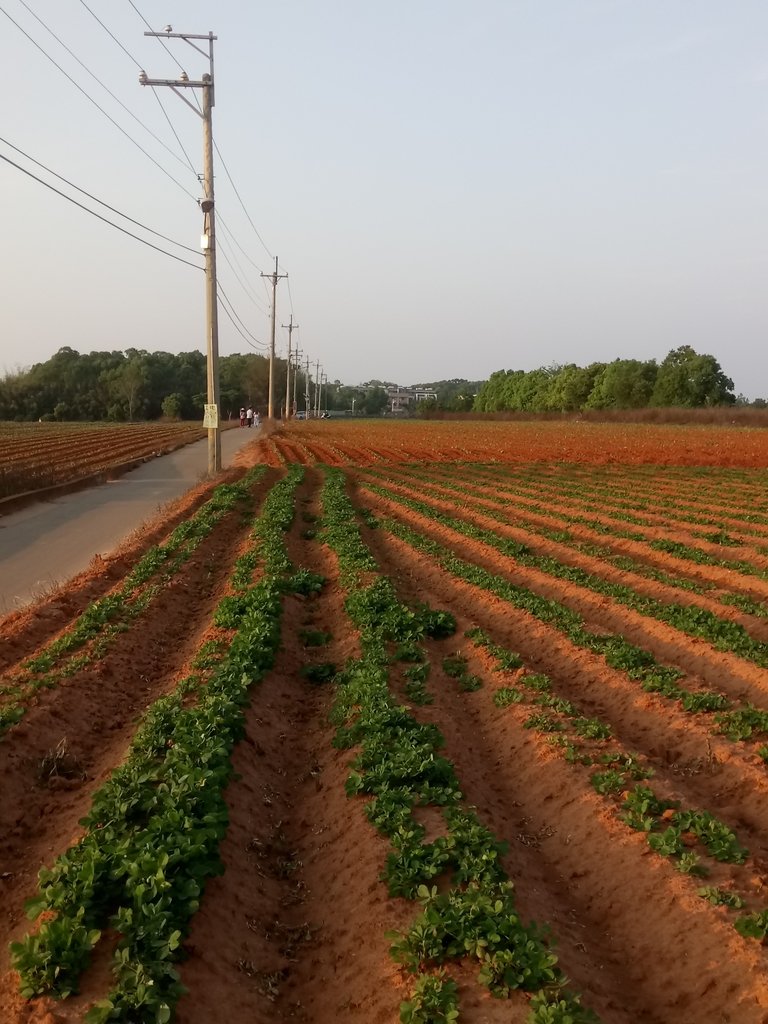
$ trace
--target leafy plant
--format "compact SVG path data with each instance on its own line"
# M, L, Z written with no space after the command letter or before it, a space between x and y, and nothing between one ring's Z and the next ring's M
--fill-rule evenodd
M448 1024L459 1020L458 997L458 989L456 983L445 975L442 970L432 974L419 976L409 1000L400 1004L400 1024Z
M524 698L523 692L513 687L501 687L493 694L493 700L496 705L501 708L507 707L513 704L520 703Z
M744 899L737 893L719 888L715 887L705 887L698 890L698 895L712 904L716 906L724 906L730 909L740 909L744 907L745 903Z
M329 662L324 662L301 666L300 674L309 682L315 684L322 684L328 682L333 679L337 672L336 664Z
M332 637L331 633L325 630L308 628L299 630L299 637L300 641L305 648L326 646Z

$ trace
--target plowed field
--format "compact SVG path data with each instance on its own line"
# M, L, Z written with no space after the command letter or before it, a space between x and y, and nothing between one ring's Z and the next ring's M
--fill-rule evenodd
M56 485L67 484L104 472L127 468L149 457L160 455L205 436L205 432L197 423L86 424L0 423L0 499L14 496Z
M228 482L196 493L172 521L43 606L0 623L0 875L2 938L0 1020L12 1024L92 1022L312 1021L627 1024L757 1024L768 1021L768 497L768 444L760 431L549 424L331 424L295 424L244 450Z

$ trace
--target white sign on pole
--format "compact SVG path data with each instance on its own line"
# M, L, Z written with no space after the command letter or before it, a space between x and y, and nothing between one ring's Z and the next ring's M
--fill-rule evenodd
M210 429L214 429L218 427L218 409L216 404L204 404L204 414L203 427Z

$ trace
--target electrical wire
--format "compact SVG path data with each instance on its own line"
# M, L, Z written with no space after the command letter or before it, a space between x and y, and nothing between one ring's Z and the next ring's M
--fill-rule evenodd
M0 141L40 168L85 196L114 213L150 233L168 242L194 254L198 254L198 250L181 243L135 219L126 214L78 186L68 179L54 171L0 135Z
M155 87L152 85L151 90L156 99L167 122L183 154L192 173L197 177L197 172L189 156L180 139Z
M241 253L251 266L261 273L263 273L262 268L253 260L234 235L232 231L224 220L219 210L217 208L217 223L227 231L231 242Z
M119 47L133 62L139 69L140 71L144 71L140 63L136 57L132 54L101 20L89 6L85 2L85 0L80 0L82 5L94 18L98 23ZM185 159L187 164L194 175L197 176L197 173L182 143L171 121L169 116L166 111L159 96L154 87L152 87L152 91L159 104L161 109L178 144ZM177 159L180 159L168 146L153 133L147 128L146 130L151 132L150 133L155 138L159 141L161 145ZM76 56L73 54L71 55L80 63L81 63ZM20 0L25 6L26 6L25 0ZM125 108L129 113L133 113L126 107ZM139 122L142 126L146 128L140 120ZM85 70L89 70L87 66ZM100 85L104 83L99 82ZM117 102L121 102L118 99ZM68 50L70 53L72 52ZM95 80L99 81L98 79Z
M85 0L79 0L82 5L101 26L120 48L133 62L140 70L144 70L139 62L101 20L89 6L85 2ZM25 2L24 6L27 6Z
M177 66L181 72L186 70L160 37L155 37L160 43ZM130 5L150 32L154 31L150 23L139 10L132 0L128 0Z
M235 318L249 337L259 346L263 348L267 347L265 343L261 342L248 328L236 311L234 305L219 282L217 280L217 290L228 306Z
M251 291L239 276L233 264L223 246L221 238L218 238L216 245L218 254L223 258L230 268L240 286L256 308L265 315L269 315L267 311L258 301Z
M214 147L232 187L249 222L261 244L271 259L275 258L267 246L249 214L231 175L218 146L214 138L213 143Z
M233 250L227 255L226 249L232 242L229 232L224 228L220 218L217 216L217 246L221 248L222 255L229 264L233 271L241 287L246 293L251 300L262 312L266 313L266 310L260 302L252 288L247 282L247 274L243 269ZM236 270L229 257L230 255L237 268ZM224 242L225 238L227 242L226 246Z
M47 24L37 13L32 10L24 0L18 0L25 8L80 66L105 90L112 99L158 143L176 160L184 165L184 161L154 132L125 104L109 88L71 49ZM131 60L139 66L138 62L116 38L92 11L90 12L99 23L118 44L123 51L127 53ZM45 51L41 51L55 64L56 63ZM69 77L57 63L57 67L69 78ZM79 88L81 87L71 78L69 79ZM85 95L95 103L87 92ZM29 35L27 37L34 43L34 41ZM83 3L87 10L91 10ZM108 116L105 111L101 111ZM43 48L38 46L39 50ZM20 28L17 23L13 22ZM119 128L121 126L115 125Z
M12 166L74 205L121 232L149 247L168 256L173 259L199 270L203 268L175 254L161 248L133 233L84 205L65 193L56 188L3 154L0 154L0 159Z
M47 52L1 5L0 13L4 14L42 54L93 104L98 110L156 166L193 201L197 202L196 197L190 192L176 179L145 149L102 108L76 80L71 77Z
M258 340L248 329L235 311L233 306L220 284L217 283L217 294L221 303L221 307L235 328L241 336L252 348L266 350L268 346ZM236 321L243 327L241 328Z

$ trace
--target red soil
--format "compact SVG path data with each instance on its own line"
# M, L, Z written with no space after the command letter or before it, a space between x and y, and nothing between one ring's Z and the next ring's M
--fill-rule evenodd
M321 514L319 462L348 465L354 501L407 522L464 557L581 613L593 631L616 631L653 651L661 662L682 668L686 689L709 688L768 707L765 670L579 587L517 564L492 549L374 495L366 486L366 464L392 472L398 490L484 528L659 599L701 606L743 624L756 639L768 636L765 620L721 603L721 589L763 597L766 582L715 566L694 565L631 541L568 524L572 537L602 544L669 573L717 584L702 596L616 568L531 530L563 528L561 513L577 504L550 492L546 513L529 508L534 498L502 506L487 474L448 462L471 459L512 463L571 458L587 467L619 457L629 464L768 465L768 446L761 431L581 424L308 422L265 432L239 453L238 464L300 462L308 466L288 544L292 562L323 574L328 582L318 598L285 597L281 648L275 669L254 689L227 796L231 825L221 849L226 871L209 884L186 939L182 978L190 993L179 1002L176 1018L182 1024L293 1019L327 1024L342 1019L394 1024L411 981L391 963L385 931L408 927L418 907L389 897L379 877L389 848L364 817L364 800L346 798L343 785L354 753L334 750L328 716L334 687L311 687L300 674L304 664L328 660L340 666L357 653L358 637L347 617L335 557L305 526ZM735 888L756 911L768 905L768 775L754 743L731 743L713 730L712 715L688 715L527 613L455 578L384 530L363 529L364 539L404 600L450 609L459 626L453 638L427 644L433 705L411 710L442 730L463 791L484 824L510 845L505 861L523 918L548 923L570 984L607 1024L683 1021L754 1024L768 1021L768 965L762 944L738 936L731 915L695 895L701 883ZM222 522L129 630L119 634L101 660L36 697L23 720L0 739L3 800L0 804L0 1019L5 1024L69 1024L109 988L109 938L82 980L82 997L63 1003L21 1001L7 955L8 941L24 934L23 902L35 892L35 874L76 838L92 794L124 756L144 708L188 673L196 650L213 635L211 617L249 528L237 514ZM751 852L744 866L711 863L706 883L680 873L618 818L616 801L597 795L589 781L593 768L564 760L562 750L525 726L531 706L496 707L491 698L500 685L514 685L521 672L501 673L462 634L476 624L524 659L526 671L546 672L556 693L612 727L612 742L655 770L651 785L662 795L714 813ZM202 487L121 552L33 610L0 622L0 669L8 673L71 623L91 599L110 591L142 550L205 500ZM462 1018L470 1024L526 1021L527 999L494 1000L477 984L475 967L451 969L460 986ZM722 510L714 473L709 489L686 477L665 483L671 520L641 527L647 537L690 534L674 517L674 495L700 492L702 513ZM443 657L458 651L484 683L476 693L462 693L442 669ZM72 761L67 777L41 778L40 761L64 739ZM418 482L399 464L414 461L442 463L429 483ZM301 630L327 630L332 638L324 648L304 647ZM730 503L757 492L762 476L735 484ZM432 836L441 832L441 817L428 808L423 819ZM619 494L632 480L617 467L610 479ZM257 505L279 474L271 471L254 493ZM542 480L556 483L563 469L541 465ZM448 490L453 478L472 487L464 498ZM398 667L392 666L392 686L405 699Z

